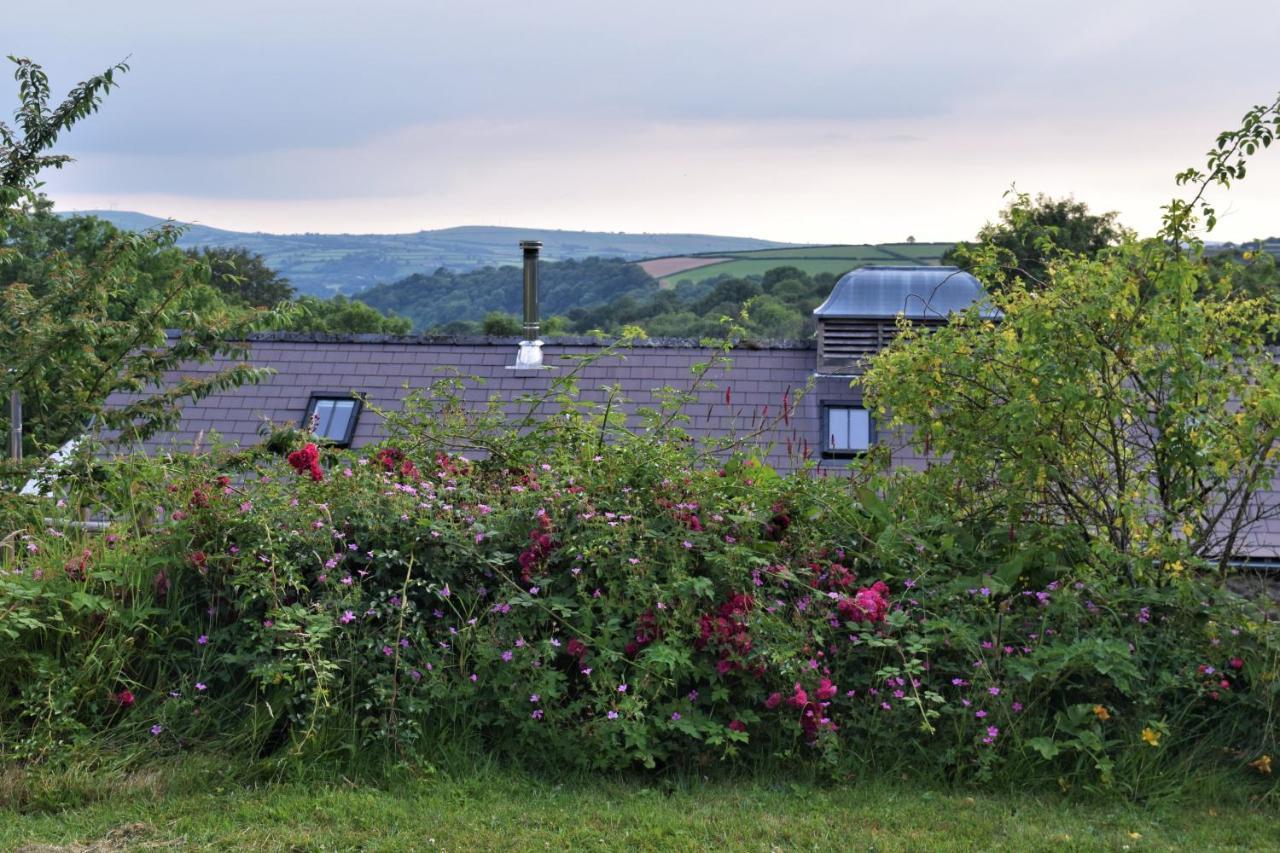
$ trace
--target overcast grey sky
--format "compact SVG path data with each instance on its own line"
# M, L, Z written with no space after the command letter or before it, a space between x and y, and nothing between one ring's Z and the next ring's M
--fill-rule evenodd
M80 161L48 181L59 207L130 209L240 230L386 232L471 224L736 234L802 242L864 242L967 238L999 209L1007 187L1073 195L1147 233L1153 229L1179 169L1200 162L1214 135L1280 90L1280 14L1274 0L1227 2L1057 0L845 2L723 0L411 2L407 0L219 0L215 3L74 0L0 1L0 50L43 63L60 90L128 55L132 69L98 114L70 132L62 148ZM1248 181L1221 200L1222 222L1213 237L1238 240L1280 233L1280 150L1257 158ZM15 86L0 81L5 113L16 101Z

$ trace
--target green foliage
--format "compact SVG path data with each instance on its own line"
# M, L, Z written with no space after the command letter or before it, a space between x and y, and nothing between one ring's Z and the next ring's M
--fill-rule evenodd
M440 268L430 275L415 274L393 284L381 285L359 294L357 298L382 311L394 311L410 319L419 331L461 320L476 320L493 311L517 314L521 311L522 273L518 266L484 267L463 274ZM644 296L657 291L657 283L635 265L618 258L592 258L542 263L540 267L540 310L547 314L563 313L573 308L599 305L622 296Z
M813 335L817 327L812 312L829 294L836 278L829 274L809 275L794 266L775 266L758 278L716 278L694 283L682 283L671 289L660 291L645 302L626 296L595 308L570 310L565 317L569 331L584 333L598 330L608 334L616 334L627 325L641 327L650 337L672 337L696 340L719 335L724 317L739 317L746 310L747 318L741 330L744 336L756 339L802 339Z
M365 303L339 295L325 300L314 296L303 296L291 303L294 309L283 323L277 324L275 328L291 331L343 334L371 333L376 334L405 335L411 331L411 323L407 318L383 313Z
M51 108L47 78L40 67L24 59L14 59L19 86L18 133L0 124L0 267L6 277L0 295L0 361L7 369L0 377L0 393L6 400L12 390L22 393L30 446L50 448L82 433L89 424L118 431L126 441L143 437L176 421L179 403L262 377L262 372L240 362L204 378L165 383L165 377L183 364L243 355L243 349L232 343L252 327L254 318L200 313L202 285L181 253L171 250L179 232L170 228L144 235L115 233L88 223L71 223L61 232L48 221L48 209L37 196L41 169L62 167L69 158L48 153L63 132L97 108L123 64L74 88L63 103ZM117 391L135 395L130 403L107 409L106 399ZM51 245L40 242L53 230Z
M1202 259L1170 256L1162 244L1152 242L1121 247L1102 258L1054 261L1037 291L1012 286L995 300L1005 317L998 323L982 320L975 309L935 332L908 331L869 368L864 387L887 422L916 425L914 443L946 458L928 477L949 485L949 499L959 512L1011 531L1044 525L1067 528L1104 563L1133 576L1155 578L1182 568L1184 558L1234 554L1246 528L1275 510L1255 499L1271 483L1273 450L1280 430L1280 374L1265 343L1277 319L1271 302L1244 297L1211 280Z
M234 302L257 308L269 308L292 298L295 292L288 280L269 267L262 256L241 247L205 248L199 249L187 249L186 253L188 257L208 267L210 284Z
M1005 281L1016 281L1029 288L1040 287L1044 282L1049 263L1059 256L1080 256L1091 257L1131 236L1117 221L1117 213L1092 214L1085 203L1071 198L1055 199L1041 193L1033 199L1027 194L1010 191L1011 198L1005 209L999 213L999 223L988 223L979 230L976 243L961 243L944 253L941 261L973 272L990 263L992 252L996 262L1006 270L1006 274L988 285L997 288ZM986 261L977 251L980 245L987 255Z
M522 323L516 316L507 313L498 311L492 311L485 316L481 326L483 334L491 336L519 336L522 331Z

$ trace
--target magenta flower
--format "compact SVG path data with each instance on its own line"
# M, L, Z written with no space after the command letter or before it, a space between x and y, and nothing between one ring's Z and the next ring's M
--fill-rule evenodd
M355 620L355 613L351 610L346 610L340 618L340 622L347 624Z
M537 704L540 700L539 694L534 693L529 696L529 702Z
M202 692L206 690L207 686L201 682L197 682L195 685L195 689Z
M198 637L196 642L200 645L207 645L208 641L208 636L203 634Z
M542 709L536 709L531 713L531 717L536 720L542 720L544 713Z
M671 721L678 721L682 718L679 712L673 712L671 716Z
M156 724L151 727L150 731L153 736L157 736L163 732L163 726Z
M628 689L628 685L624 683L617 686L617 692L622 693L626 693Z
M512 650L504 650L501 655L501 659L505 662L510 662L514 659L514 654Z
M619 717L618 712L611 710L606 715L607 719L611 720L615 720Z

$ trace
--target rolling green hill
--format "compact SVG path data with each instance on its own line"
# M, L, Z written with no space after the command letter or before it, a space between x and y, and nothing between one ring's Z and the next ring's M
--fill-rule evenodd
M263 256L268 265L290 280L300 293L324 296L355 293L382 283L393 282L417 273L431 273L441 267L457 272L520 262L518 242L526 238L543 241L543 257L549 260L612 257L633 260L658 256L724 252L783 247L793 245L758 239L690 234L639 234L480 226L467 226L405 234L275 234L228 231L203 225L191 225L178 244L183 247L239 246ZM128 230L141 230L163 224L162 218L129 211L86 210L67 213L98 216Z
M681 281L698 282L723 276L740 277L761 275L770 269L783 266L792 266L809 275L828 273L838 276L855 268L869 264L888 265L936 265L953 243L895 243L874 245L869 244L796 247L771 247L766 249L694 253L684 256L692 261L713 257L724 259L715 263L661 276L663 287L669 287Z

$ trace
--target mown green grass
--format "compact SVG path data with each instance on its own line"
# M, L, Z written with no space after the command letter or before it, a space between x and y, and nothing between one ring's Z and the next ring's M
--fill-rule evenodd
M876 246L869 244L856 244L761 250L725 253L724 256L747 260L762 259L848 259L858 261L886 262L893 257Z
M416 776L378 785L286 783L248 785L195 763L119 775L85 797L99 801L55 811L0 812L0 849L163 849L167 847L270 850L573 849L597 850L800 849L915 850L1280 849L1280 809L1240 800L1224 805L1202 792L1196 801L1147 806L1124 803L1075 802L1060 796L935 790L903 784L819 785L787 782L682 780L677 783L616 778L555 778L494 770L470 771L451 776Z
M952 244L939 243L921 244L900 244L870 245L841 245L719 253L730 260L669 275L661 279L661 285L669 287L684 279L695 282L722 275L743 276L761 275L769 270L782 266L793 266L811 275L827 272L838 275L867 264L894 265L935 264Z
M827 272L839 275L864 264L862 261L837 259L817 260L798 258L782 258L778 259L746 260L731 260L674 274L663 279L662 282L673 284L683 280L698 281L723 275L739 277L762 275L766 272L777 267L790 266L795 267L811 275Z

